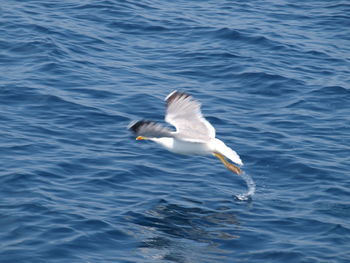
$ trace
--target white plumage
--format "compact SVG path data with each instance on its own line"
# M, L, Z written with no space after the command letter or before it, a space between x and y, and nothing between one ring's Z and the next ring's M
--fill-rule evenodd
M191 96L182 92L174 91L167 96L165 100L167 105L166 111L165 120L176 128L175 132L155 122L143 120L131 124L129 127L137 136L137 140L147 139L151 140L161 145L169 151L180 154L193 155L214 155L220 159L228 169L237 173L241 173L240 169L227 161L224 157L239 165L243 164L238 154L223 142L215 137L215 129L202 115L200 108L201 104Z

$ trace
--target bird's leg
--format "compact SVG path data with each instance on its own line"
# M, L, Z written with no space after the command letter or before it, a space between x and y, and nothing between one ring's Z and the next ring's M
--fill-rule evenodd
M233 164L227 161L223 155L219 153L214 153L212 154L216 157L224 164L227 169L239 175L240 174L242 173L241 169Z

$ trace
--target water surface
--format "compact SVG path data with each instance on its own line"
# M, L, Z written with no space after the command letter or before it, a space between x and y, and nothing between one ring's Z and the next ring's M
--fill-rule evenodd
M350 177L350 130L349 3L344 1L176 1L49 1L2 1L0 8L0 214L0 262L176 262L180 263L195 262L310 262L315 263L350 262ZM233 197L247 192L247 182L229 172L216 158L179 156L166 151L151 143L135 141L125 127L133 120L144 118L163 122L165 96L175 89L190 93L202 102L204 114L217 130L217 136L238 152L245 164L244 170L255 182L256 190L252 200L240 201Z

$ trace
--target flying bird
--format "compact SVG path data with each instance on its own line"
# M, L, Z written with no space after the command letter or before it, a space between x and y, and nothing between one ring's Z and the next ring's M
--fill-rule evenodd
M242 174L241 169L227 160L228 159L238 165L242 166L243 164L238 154L219 139L215 138L216 134L214 127L204 118L201 112L201 104L190 95L185 92L174 91L166 97L166 108L165 121L176 127L176 131L172 131L158 123L147 120L141 120L130 124L128 128L137 136L135 140L150 140L159 144L169 151L179 154L190 155L212 155L218 158L225 166L229 170L237 174Z

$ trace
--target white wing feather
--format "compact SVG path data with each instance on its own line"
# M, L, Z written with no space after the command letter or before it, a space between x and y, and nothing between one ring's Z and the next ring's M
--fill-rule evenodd
M165 118L165 121L175 126L176 130L176 134L179 139L191 141L196 142L206 142L211 139L215 138L215 129L203 116L200 109L201 104L197 101L193 99L193 97L185 93L174 91L166 97L167 106Z

